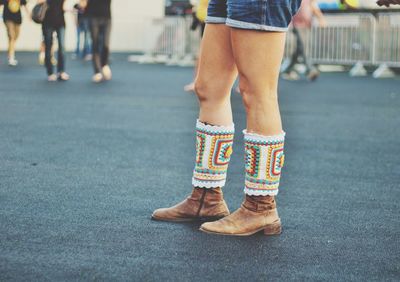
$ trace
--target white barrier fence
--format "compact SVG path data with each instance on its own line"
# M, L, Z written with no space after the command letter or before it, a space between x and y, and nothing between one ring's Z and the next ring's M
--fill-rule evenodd
M385 64L389 66L395 66L400 67L400 13L392 14L380 14L378 17L378 23L376 29L376 38L375 45L376 55L374 59L374 63Z
M323 27L314 26L309 30L301 30L306 53L312 62L316 64L353 65L357 66L350 72L355 75L366 72L359 70L366 66L377 66L378 70L373 75L377 77L386 76L390 73L388 67L400 67L400 13L381 13L376 16L366 13L355 13L353 14L340 14L325 15L327 26ZM160 62L179 65L190 65L198 53L200 38L199 32L190 32L191 19L182 17L168 17L162 20L153 21L150 25L150 29L145 40L153 40L148 46L153 46L145 51L145 55L138 60L143 63ZM288 58L295 47L295 39L291 32L288 32L285 50L285 57Z
M199 32L191 32L190 29L191 21L184 17L165 17L167 18L152 20L147 26L147 31L143 40L145 42L144 46L151 46L149 49L145 50L145 55L140 57L136 58L140 63L166 63L172 65L181 65L181 66L193 64L193 60L198 52L200 43L200 36Z
M353 64L360 62L367 64L371 64L374 51L373 44L370 43L375 41L375 35L373 31L375 27L375 20L373 16L369 14L360 14L356 15L334 15L326 17L327 26L322 28L315 26L309 31L303 31L307 34L305 43L308 47L308 55L314 63L321 64Z

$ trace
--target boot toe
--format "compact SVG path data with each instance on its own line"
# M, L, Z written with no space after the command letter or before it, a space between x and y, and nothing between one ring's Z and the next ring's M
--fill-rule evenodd
M173 218L177 216L176 215L174 216L170 209L168 208L159 208L161 209L156 209L151 216L152 219L159 220L168 220L175 219Z
M188 214L186 214L182 213L175 209L167 208L161 208L156 210L155 210L152 215L152 219L155 220L163 221L176 222L186 222L195 220L196 218Z
M214 229L216 228L213 228L214 226L213 222L205 222L207 223L203 223L200 227L201 232L202 231L209 232L214 232Z
M214 221L216 222L208 222L201 225L200 230L207 233L224 234L229 234L231 233L229 229L218 221Z
M153 212L151 218L152 216L152 219L160 220L167 219L169 218L168 211L168 209L166 208L161 208L157 209Z

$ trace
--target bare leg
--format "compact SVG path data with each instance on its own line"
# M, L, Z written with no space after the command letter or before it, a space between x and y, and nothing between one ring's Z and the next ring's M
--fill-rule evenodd
M261 32L245 30L232 29L232 43L235 60L239 71L240 83L240 88L247 115L247 131L268 136L282 133L282 127L279 109L277 91L280 64L283 56L285 37L285 33L275 32Z
M225 183L227 167L232 150L233 136L232 112L230 101L231 88L237 74L231 47L230 29L222 24L206 25L200 53L199 67L195 83L195 89L200 105L199 121L196 125L197 132L196 137L196 163L193 175L192 184L194 188L192 194L182 202L170 208L157 209L152 215L152 219L168 221L190 221L202 218L220 218L228 215L229 211L223 197L221 188ZM224 147L212 145L218 142ZM214 154L218 149L220 153ZM213 156L217 156L216 161Z
M15 58L15 47L16 41L13 37L12 39L9 39L8 57L8 58L13 59Z
M222 24L212 24L206 26L204 35L201 46L197 76L195 80L195 90L199 100L200 106L199 118L201 122L217 125L232 125L232 113L230 99L231 88L237 75L236 67L233 56L231 45L230 28Z
M20 27L20 25L16 24L11 21L6 21L6 27L8 35L8 53L9 65L13 65L13 66L17 65L17 61L15 59L15 51L16 41L19 35Z
M281 223L278 215L274 196L278 193L280 171L284 162L283 147L284 139L278 103L277 92L278 76L284 48L285 34L276 32L262 32L247 30L232 29L231 34L233 52L236 64L239 71L240 88L247 115L247 131L244 136L246 157L245 199L240 208L228 216L215 222L204 223L199 230L214 234L247 236L263 230L265 235L275 235L281 233Z

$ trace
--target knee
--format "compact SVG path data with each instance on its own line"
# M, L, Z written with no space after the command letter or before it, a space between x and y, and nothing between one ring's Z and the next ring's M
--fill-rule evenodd
M197 96L200 103L205 103L211 100L211 98L210 91L211 93L210 86L202 80L196 79L194 83L194 90Z
M242 97L243 104L247 112L252 109L258 107L272 103L276 103L278 99L277 95L277 91L274 87L270 87L267 85L261 85L255 84L251 82L246 79L240 79L239 83L239 87L240 93Z
M200 104L210 103L214 104L218 104L226 101L230 96L230 86L226 82L226 80L222 79L217 80L214 78L196 78L194 84L194 90L198 98Z

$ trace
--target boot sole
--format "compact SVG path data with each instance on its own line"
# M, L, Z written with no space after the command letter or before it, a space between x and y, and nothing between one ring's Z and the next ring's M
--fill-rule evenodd
M154 220L158 221L173 222L196 222L196 221L200 222L215 221L220 219L228 215L226 215L211 217L190 218L184 218L168 219L159 217L152 215L151 219Z
M249 236L255 234L259 232L264 231L264 235L268 236L279 235L282 233L281 221L280 220L278 221L261 228L254 231L248 232L246 233L232 234L215 232L204 229L200 227L200 231L210 234L216 235L229 236Z

